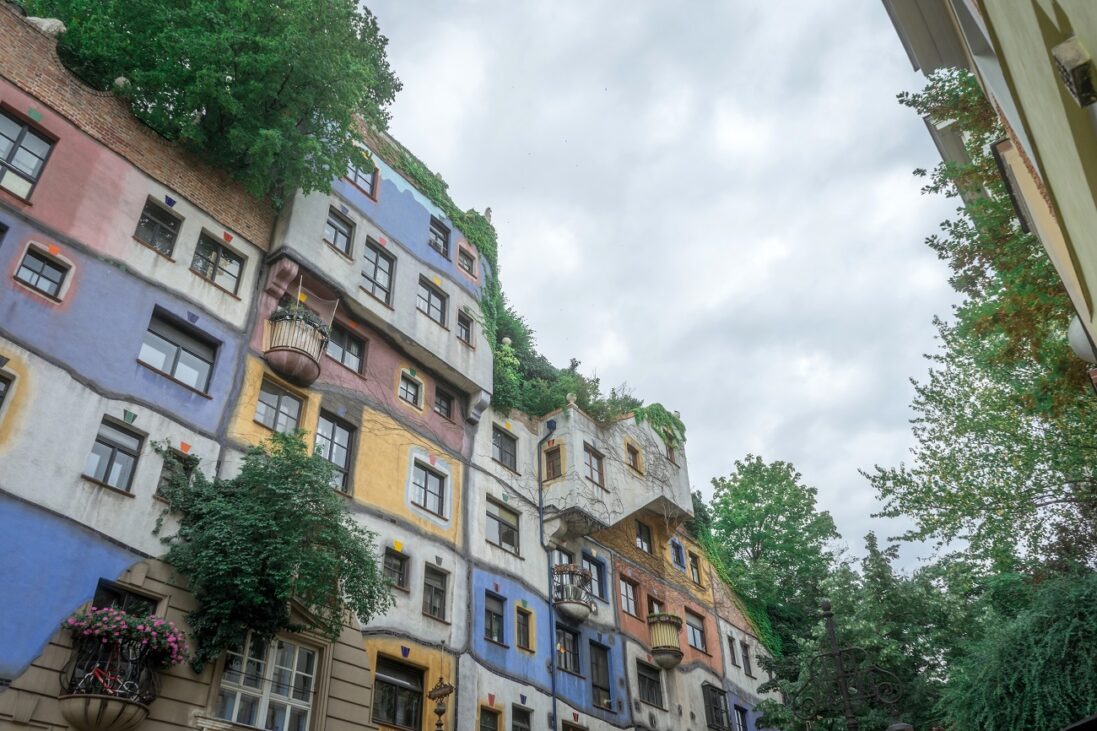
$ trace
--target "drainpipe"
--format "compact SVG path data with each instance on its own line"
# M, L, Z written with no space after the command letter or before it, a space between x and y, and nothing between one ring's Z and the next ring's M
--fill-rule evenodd
M537 453L537 471L540 542L546 556L547 564L549 621L551 642L555 642L554 579L552 557L548 546L545 541L544 518L543 469L543 457L542 450L545 443L554 433L557 425L555 419L551 419L546 422L547 432L538 442ZM555 660L556 652L555 645L550 645L550 670L552 705L552 731L558 729L557 704L556 665Z

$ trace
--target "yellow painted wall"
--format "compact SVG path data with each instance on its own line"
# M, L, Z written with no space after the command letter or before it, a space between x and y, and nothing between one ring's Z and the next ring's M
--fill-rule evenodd
M365 641L365 646L370 658L370 666L376 669L378 656L386 656L397 662L416 667L423 671L424 693L429 692L441 677L446 682L456 687L458 683L455 658L442 650L422 646L408 640L377 637L367 637ZM437 717L434 713L434 703L425 697L420 731L434 731ZM449 698L444 723L444 729L454 729L453 718L453 710L456 704L456 691ZM400 727L396 727L380 724L379 729L396 729L406 731ZM407 656L403 655L406 648Z

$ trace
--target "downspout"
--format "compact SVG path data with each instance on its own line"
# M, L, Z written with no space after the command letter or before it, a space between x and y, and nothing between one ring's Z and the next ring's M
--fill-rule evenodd
M546 422L548 432L538 441L537 454L538 465L537 471L540 542L546 556L547 563L549 626L551 639L555 644L554 576L552 559L549 548L545 541L544 518L543 469L543 457L542 450L545 443L554 433L557 425L555 419L551 419ZM552 704L552 724L551 731L555 731L558 727L557 712L557 698L556 665L555 661L556 651L554 643L550 648L550 669Z

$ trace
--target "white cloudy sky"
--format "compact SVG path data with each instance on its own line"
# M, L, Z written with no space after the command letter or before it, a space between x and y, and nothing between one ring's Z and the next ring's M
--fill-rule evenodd
M390 40L389 59L405 86L393 108L392 132L445 177L459 206L492 209L499 233L502 276L506 294L535 329L542 352L559 365L575 355L608 386L626 380L642 398L680 410L687 426L692 485L710 493L709 478L730 472L735 459L750 452L795 463L855 550L868 530L894 535L900 526L871 518L876 495L856 469L899 462L909 450L909 377L925 373L923 354L933 347L932 314L946 314L951 300L946 268L922 242L955 205L921 196L912 169L933 164L937 156L919 117L895 103L896 92L921 87L879 0L744 0L668 2L657 0L375 0L369 4Z

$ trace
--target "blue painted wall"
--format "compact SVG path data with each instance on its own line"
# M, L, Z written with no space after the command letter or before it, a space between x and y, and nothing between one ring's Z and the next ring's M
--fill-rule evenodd
M202 309L127 273L123 269L63 245L62 254L74 262L69 289L62 302L58 304L22 287L11 279L28 240L53 241L29 226L0 212L0 223L10 227L0 248L0 269L6 280L0 283L0 331L8 331L12 339L57 360L105 390L159 407L184 423L213 434L226 407L244 334L213 319ZM153 311L158 306L188 323L188 312L199 315L193 326L220 343L207 398L137 363L137 357Z
M115 579L140 557L67 520L38 509L0 492L0 579L3 598L0 602L0 677L11 679L19 676L33 660L41 654L51 636L74 609L91 599L100 578Z
M473 612L470 633L470 643L473 653L488 667L531 683L546 693L550 693L549 653L555 650L555 630L550 626L547 601L515 580L476 568L472 576ZM574 626L560 622L580 634L580 676L557 669L557 696L582 712L620 726L631 725L631 709L626 695L623 639L616 633L596 630L586 625ZM595 706L590 681L590 645L592 641L609 648L611 695L615 713ZM505 598L504 632L507 648L485 639L484 601L489 592ZM536 639L536 654L519 650L515 644L515 609L524 600L534 615ZM561 720L569 720L561 708Z

